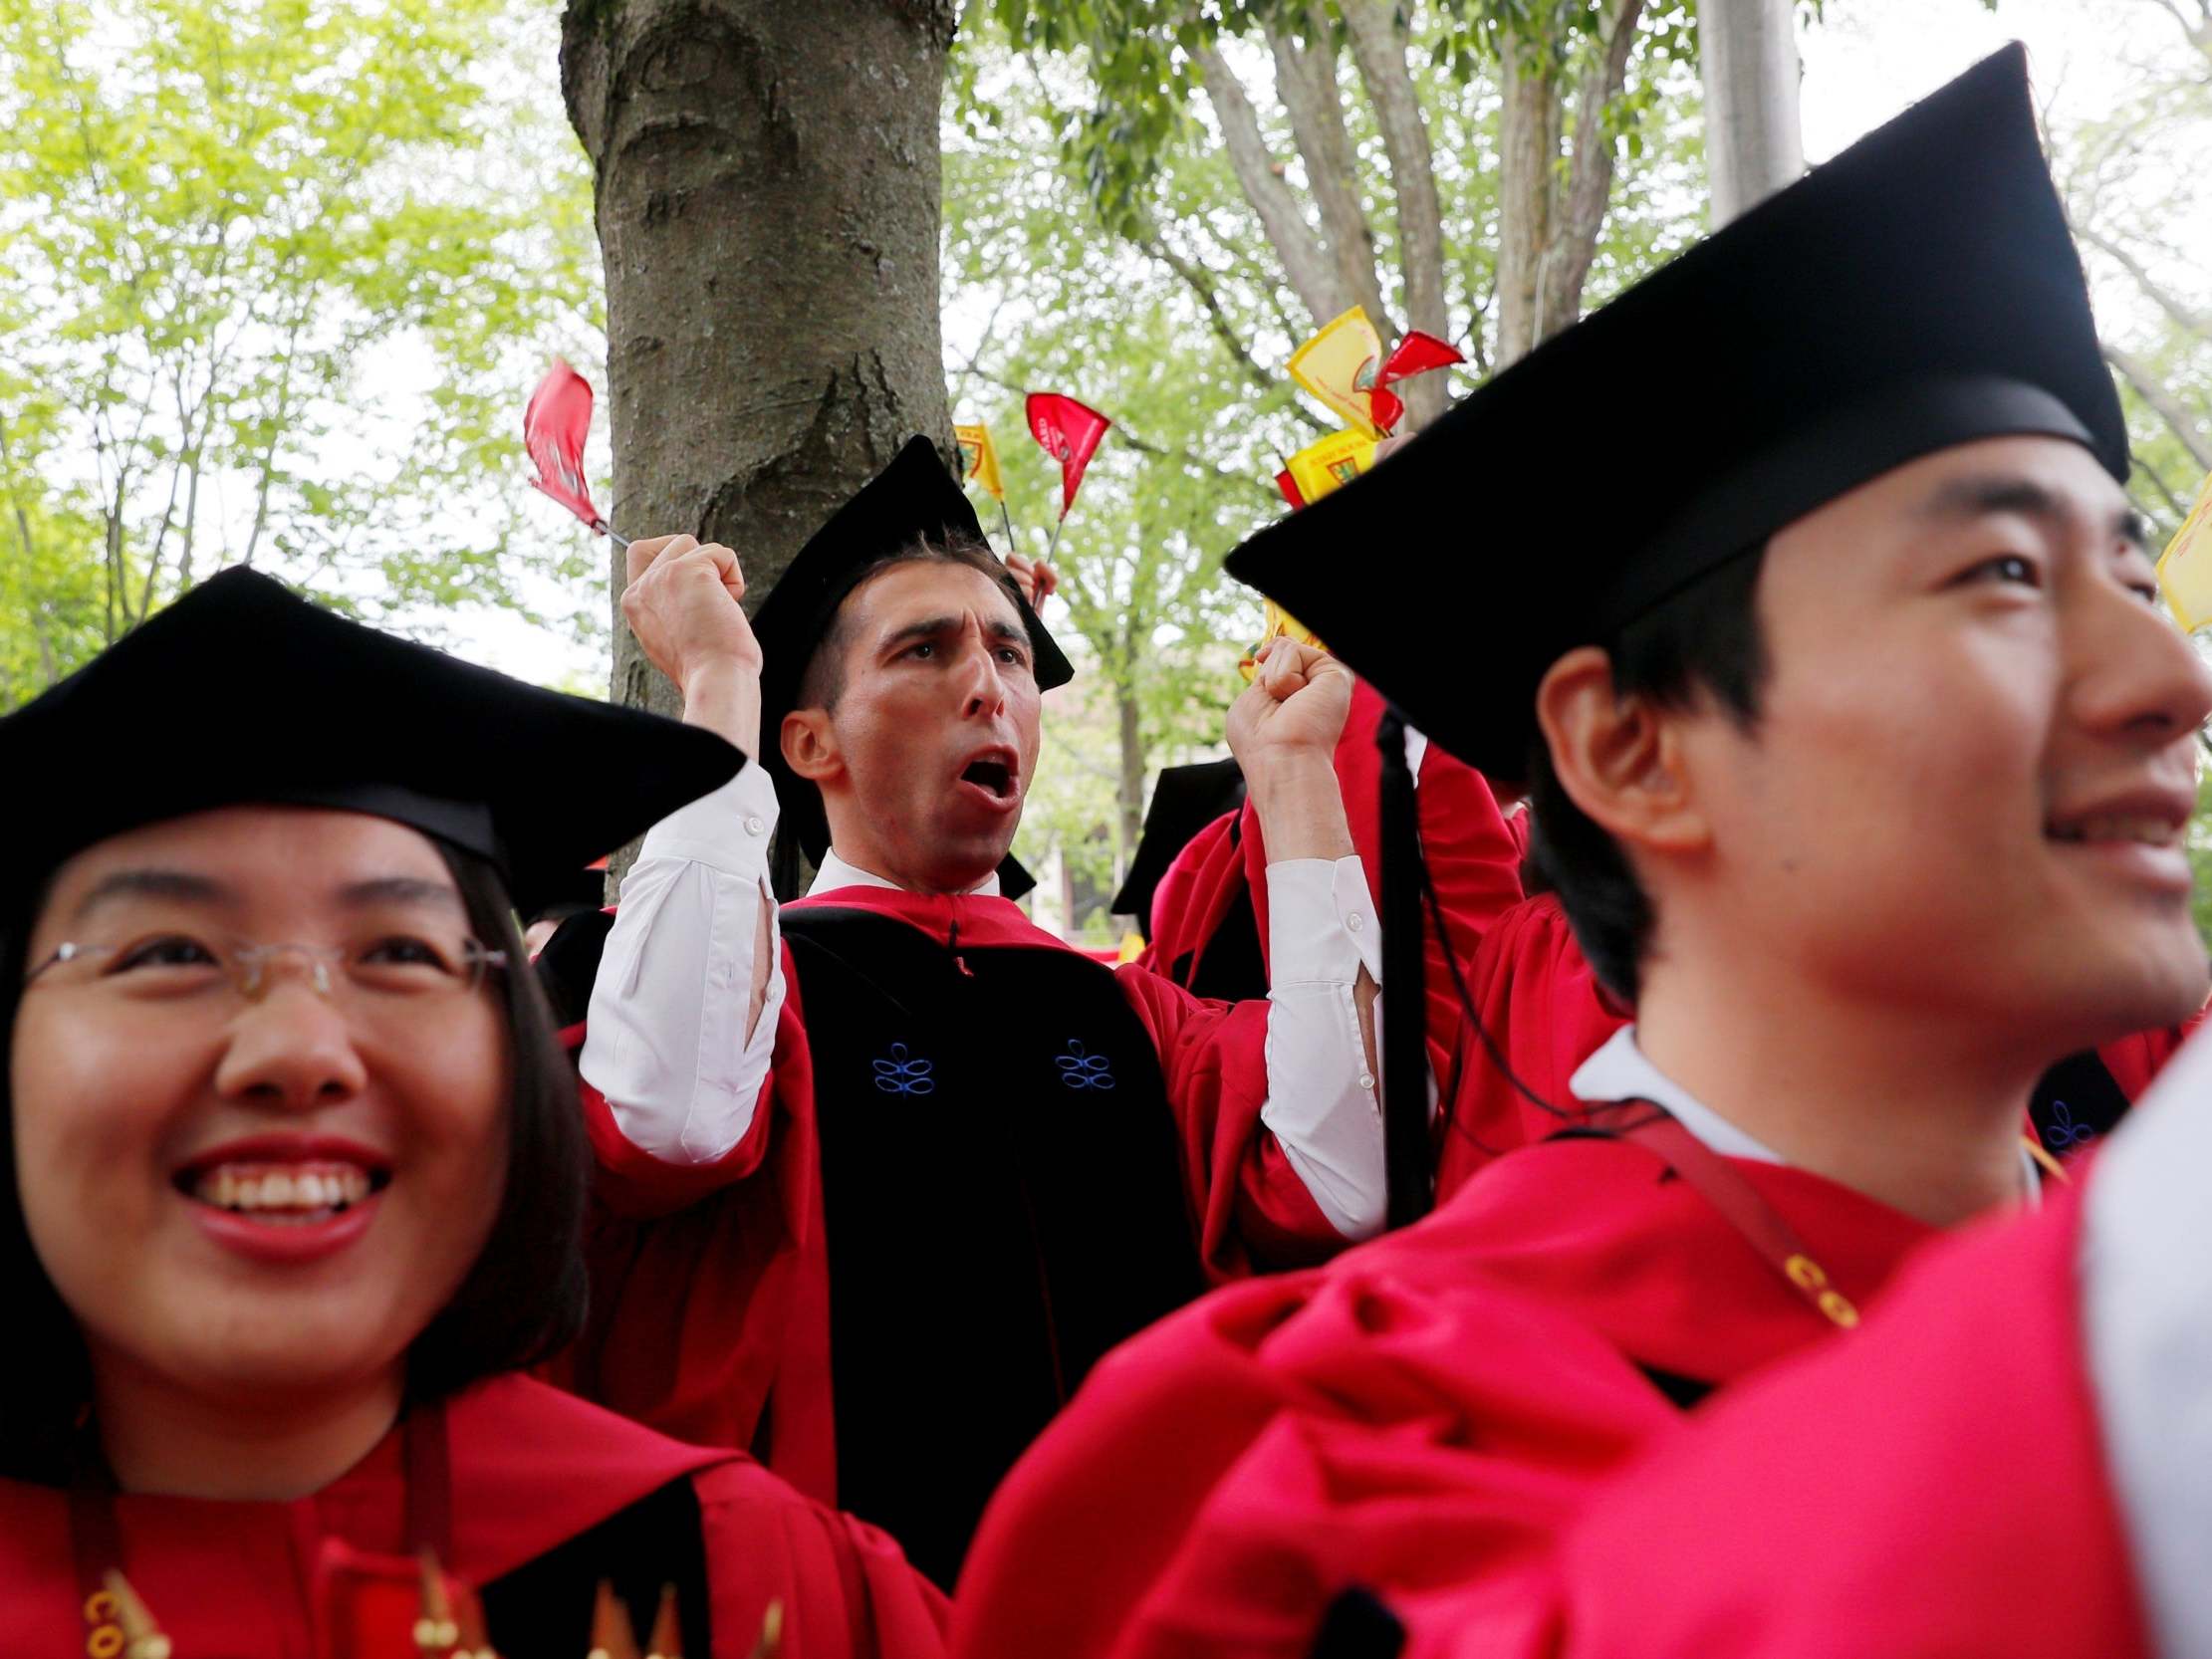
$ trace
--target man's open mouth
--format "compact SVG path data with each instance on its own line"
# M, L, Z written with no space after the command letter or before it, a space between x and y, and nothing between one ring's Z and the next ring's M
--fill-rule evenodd
M1000 800L1008 800L1014 796L1015 776L1012 766L1002 759L991 757L983 757L970 762L960 774L961 781L976 785Z

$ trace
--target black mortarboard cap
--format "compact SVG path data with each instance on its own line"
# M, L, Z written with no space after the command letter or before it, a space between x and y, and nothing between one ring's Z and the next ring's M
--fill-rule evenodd
M1000 888L999 896L1011 900L1019 900L1037 888L1037 878L1011 851L999 865Z
M780 834L794 836L810 861L819 864L829 845L829 830L818 790L783 764L780 736L783 719L796 705L809 659L842 603L876 562L920 539L938 543L955 536L989 546L971 505L926 437L910 438L890 463L809 539L776 582L751 622L763 653L761 747L781 805ZM1040 689L1051 689L1072 680L1074 670L1008 575L1003 584L1025 621Z
M1215 761L1162 768L1157 776L1137 846L1124 881L1109 905L1111 914L1133 916L1141 930L1149 931L1154 893L1172 862L1198 833L1224 814L1240 806L1246 793L1241 769L1232 757Z
M583 865L735 775L744 757L715 735L654 715L541 689L327 612L262 575L239 567L210 578L24 708L0 721L0 774L27 783L24 802L0 823L0 865L44 875L78 850L125 830L218 807L254 803L327 807L387 817L494 861L518 910L527 916L575 882Z
M1255 536L1228 559L1229 572L1280 601L1446 749L1499 778L1521 779L1535 738L1534 693L1549 665L1578 644L1601 642L1703 574L1829 501L1910 460L1958 443L2007 434L2052 434L2084 442L2116 480L2129 466L2121 409L2100 356L2082 270L2038 140L2022 48L2000 52L1548 342L1459 403L1380 467ZM1405 581L1361 582L1347 567L1378 548L1404 563Z

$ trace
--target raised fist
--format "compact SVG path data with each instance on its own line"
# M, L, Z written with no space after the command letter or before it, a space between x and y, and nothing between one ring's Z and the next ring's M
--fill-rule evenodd
M1252 682L1230 708L1226 734L1232 750L1248 777L1280 762L1318 757L1328 764L1343 733L1351 705L1352 675L1340 662L1318 648L1278 636L1262 647Z
M683 690L702 672L728 666L758 678L763 654L740 603L746 587L736 554L720 544L702 544L689 534L633 540L626 554L627 581L620 599L623 616L649 661Z

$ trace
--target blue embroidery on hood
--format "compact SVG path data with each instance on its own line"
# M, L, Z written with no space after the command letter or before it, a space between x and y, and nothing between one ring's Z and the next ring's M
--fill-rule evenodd
M883 1092L911 1095L926 1095L934 1091L933 1063L925 1058L910 1058L908 1048L902 1043L893 1043L887 1057L873 1061L874 1085Z
M1111 1089L1116 1085L1109 1067L1109 1058L1103 1055L1089 1055L1081 1041L1070 1039L1067 1053L1056 1057L1062 1082L1070 1089Z
M2085 1144L2095 1137L2095 1131L2087 1124L2078 1124L2073 1120L2070 1109L2063 1100L2054 1099L2052 1109L2052 1121L2045 1131L2045 1138L2051 1151L2063 1152Z

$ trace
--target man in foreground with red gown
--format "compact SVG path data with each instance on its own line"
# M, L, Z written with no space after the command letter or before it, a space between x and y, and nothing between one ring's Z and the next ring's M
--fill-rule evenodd
M776 1472L885 1528L948 1586L987 1494L1103 1351L1215 1283L1261 1266L1310 1265L1381 1223L1381 1154L1369 1027L1377 928L1329 761L1348 705L1350 675L1315 651L1284 641L1231 715L1230 734L1272 842L1279 974L1271 999L1225 1008L1138 969L1111 972L1032 926L996 887L1038 755L1040 695L1073 672L982 538L971 510L929 443L918 438L806 545L749 625L735 556L682 538L634 543L625 611L643 646L685 691L685 714L767 761L654 828L628 877L593 983L580 1065L606 1208L594 1244L595 1319L569 1370L583 1392L688 1440L754 1449ZM820 868L810 896L775 909L764 850L781 806L783 830Z
M2060 1056L2187 1018L2207 993L2180 836L2193 803L2194 730L2212 706L2212 678L2166 621L2124 493L2127 438L2036 132L2022 54L1997 56L1529 356L1370 475L1260 536L1231 559L1438 741L1488 773L1530 778L1537 853L1596 975L1637 1018L1575 1072L1562 1135L1496 1160L1432 1218L1306 1276L1224 1291L1119 1350L1008 1482L985 1522L956 1608L956 1652L1306 1654L1333 1599L1354 1584L1400 1596L1530 1571L1623 1459L1709 1394L1819 1340L1846 1341L1903 1258L1943 1228L2040 1195L2018 1129L2036 1077ZM1409 543L1490 475L1498 602L1483 612L1403 604L1339 581L1338 554L1353 533ZM1640 385L1696 400L1616 458L1604 534L1559 547L1557 422Z
M1931 1246L1909 1265L1860 1337L1780 1364L1670 1434L1592 1504L1532 1576L1339 1613L1341 1626L1403 1630L1407 1652L1429 1659L1483 1659L1524 1648L1533 1629L1560 1659L1926 1659L1970 1653L2021 1659L2117 1659L2212 1652L2212 1211L2201 1198L2212 1159L2212 1044L2186 1049L2076 1189L2036 1213Z

